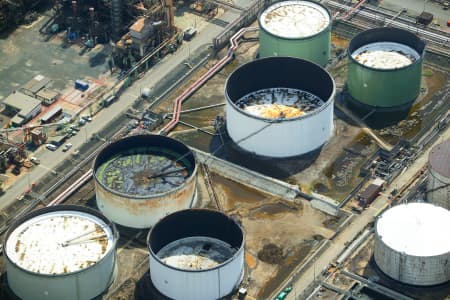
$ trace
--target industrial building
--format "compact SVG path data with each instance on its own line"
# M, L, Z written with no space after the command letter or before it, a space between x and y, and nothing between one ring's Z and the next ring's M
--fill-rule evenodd
M20 92L14 92L7 97L3 102L5 106L5 110L1 113L12 116L11 122L13 126L21 126L26 123L41 112L41 102L34 98Z
M335 83L330 74L321 67L305 60L289 57L271 57L257 60L241 66L230 75L225 84L226 110L226 126L229 136L240 149L264 157L284 158L302 155L320 148L331 136L333 132L333 107L335 91Z
M94 162L94 174L96 189L96 201L99 209L116 223L125 226L135 228L146 228L150 227L167 214L183 209L190 208L195 204L196 190L197 166L193 153L187 146L171 138L158 135L135 135L121 139L110 144L100 151Z
M430 151L428 163L429 165L428 173L429 173L427 185L427 200L432 203L450 210L450 140L447 140L437 145Z
M284 1L273 4L263 11L259 18L259 56L263 58L273 56L287 56L300 58L314 62L322 66L326 65L330 57L331 31L331 16L327 8L317 2L307 1L297 1Z
M244 234L242 229L234 220L222 213L217 211L201 209L191 209L176 212L160 220L150 231L147 240L150 253L150 276L153 284L159 292L172 299L201 300L220 299L232 293L238 286L243 278L244 266Z
M377 219L375 227L375 241L374 258L377 265L386 275L403 283L421 286L428 286L441 284L450 280L450 238L450 211L432 204L424 203L409 203L398 205L386 211Z
M425 51L425 43L414 34L408 31L396 28L385 27L367 30L355 36L350 42L348 49L348 73L347 86L352 102L364 107L373 108L379 110L398 110L406 108L414 102L420 91L423 58Z
M374 179L367 188L357 196L358 201L359 203L362 207L366 207L372 203L374 201L381 191L385 182L385 181L379 178Z
M116 245L118 234L113 223L108 219L95 210L80 206L68 205L61 205L37 210L16 220L7 231L4 244L8 284L13 293L18 297L24 300L57 300L66 299L70 300L85 299L91 299L103 293L113 281L115 275L116 261Z

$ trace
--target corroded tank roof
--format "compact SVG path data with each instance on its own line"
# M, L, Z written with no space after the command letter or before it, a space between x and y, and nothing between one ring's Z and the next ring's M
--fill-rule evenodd
M432 170L447 178L450 178L450 139L449 139L437 145L430 151L429 156L429 163Z
M14 229L9 236L7 241L6 252L10 260L18 266L28 271L40 274L51 275L58 275L72 273L85 269L101 260L111 249L114 244L114 236L111 228L100 219L92 215L78 211L54 211L33 217L27 220Z
M309 1L283 1L275 4L266 9L260 16L260 23L263 28L274 35L287 38L304 38L315 35L325 29L330 24L330 17L327 10L320 5Z

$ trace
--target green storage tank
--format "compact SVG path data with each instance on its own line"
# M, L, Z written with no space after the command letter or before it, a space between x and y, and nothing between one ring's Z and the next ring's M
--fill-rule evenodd
M354 37L349 44L348 53L349 58L347 87L353 101L357 104L378 110L398 110L405 109L413 103L420 93L422 65L425 49L425 43L411 32L401 29L384 27L372 29L363 32Z
M304 59L318 64L322 66L326 65L330 57L331 25L331 16L328 10L322 5L318 3L310 1L284 1L273 4L263 11L259 18L259 43L260 41L259 55L261 58L274 56L288 56Z

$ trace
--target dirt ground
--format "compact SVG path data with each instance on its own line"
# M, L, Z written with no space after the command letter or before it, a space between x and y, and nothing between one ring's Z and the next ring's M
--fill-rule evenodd
M288 276L291 270L303 260L318 243L322 239L331 237L335 231L324 226L333 218L310 207L309 201L301 200L291 202L259 192L222 177L216 174L212 174L211 181L224 212L240 220L246 235L246 260L248 273L245 281L248 285L249 294L263 299L283 280ZM202 198L204 203L213 208L215 204L204 202L210 200L206 198ZM207 191L200 192L201 197L207 196Z

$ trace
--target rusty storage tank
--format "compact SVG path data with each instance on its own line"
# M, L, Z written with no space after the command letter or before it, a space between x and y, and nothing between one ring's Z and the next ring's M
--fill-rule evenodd
M244 266L244 233L242 229L233 219L218 211L203 209L190 209L177 212L167 216L159 221L150 231L147 238L150 255L150 276L153 284L158 291L171 299L198 300L220 299L231 294L238 286L243 278Z
M429 163L429 173L427 187L427 200L431 203L438 205L450 210L450 139L449 139L437 145L430 151L428 163Z
M114 279L116 267L116 245L118 238L118 233L113 223L97 211L86 207L70 205L60 205L36 210L18 219L11 225L6 234L4 244L8 284L13 293L22 300L66 300L93 299L106 291Z
M367 30L357 35L351 40L348 50L348 74L347 87L354 103L360 106L381 111L394 111L401 110L411 105L419 95L421 83L422 65L425 52L425 43L414 34L406 30L395 28L386 27Z
M237 146L245 151L262 157L277 158L285 158L299 156L317 150L324 145L333 134L333 107L335 92L335 84L333 79L327 71L317 64L301 59L290 57L269 57L250 62L239 67L228 78L225 85L226 109L226 126L228 134Z
M293 0L291 1L284 1L273 4L263 11L258 19L260 28L259 35L259 54L261 58L273 56L287 56L300 58L314 62L322 66L326 65L330 57L331 31L331 16L327 8L318 2Z
M403 283L421 286L428 286L441 284L450 281L450 211L438 206L427 203L410 203L401 204L387 210L377 219L375 227L375 240L374 259L378 267L388 276Z
M163 217L173 212L191 207L195 204L197 167L194 155L188 147L179 141L165 136L148 134L130 136L114 142L102 149L94 161L94 174L96 189L96 200L98 208L107 216L116 223L125 226L135 228L146 228L150 227Z

